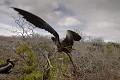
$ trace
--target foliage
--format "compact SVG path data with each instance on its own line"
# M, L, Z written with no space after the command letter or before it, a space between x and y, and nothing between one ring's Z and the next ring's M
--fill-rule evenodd
M0 60L0 64L4 64L5 62L6 61Z
M10 57L11 58L17 58L21 61L18 61L18 64L15 64L15 66L13 70L8 74L0 74L0 79L3 80L43 80L44 72L49 73L45 75L49 76L48 77L47 80L120 80L120 44L118 43L108 42L108 43L98 39L96 40L85 41L75 42L73 48L74 49L71 53L73 60L74 64L75 62L77 72L74 73L73 74L71 69L73 68L69 59L67 55L63 53L56 53L55 49L53 48L54 46L49 38L31 38L26 38L26 41L24 41L20 38L18 37L14 38L16 37L12 38L2 39L0 42L0 59L1 57L0 63L4 63L6 61L2 61ZM47 60L44 55L44 51L48 53L48 57L51 63L52 67L51 67L48 65L46 69L45 66L47 62ZM8 45L17 46L16 50L18 53L19 55L17 55L12 52L14 51L10 49ZM18 45L15 44L19 41L21 43ZM20 55L22 57L18 58L18 56ZM18 70L20 67L20 71ZM46 70L46 71L44 70L45 68ZM39 52L38 50L39 48Z
M20 78L19 80L42 80L42 73L37 71L35 72L35 71L29 74L25 74L21 77Z
M49 72L50 78L49 80L56 80L59 75L60 77L59 78L60 80L64 79L63 73L64 74L68 74L70 72L69 69L68 65L69 63L68 64L69 60L68 56L64 55L66 54L59 53L59 55L57 55L57 58L54 58L50 59L51 65L54 67L50 68L50 74Z
M24 57L23 57L25 61L24 64L24 66L20 69L25 73L30 73L34 70L36 69L36 62L35 55L33 51L32 46L26 43L22 43L19 47L16 48L16 50L21 56L23 54Z

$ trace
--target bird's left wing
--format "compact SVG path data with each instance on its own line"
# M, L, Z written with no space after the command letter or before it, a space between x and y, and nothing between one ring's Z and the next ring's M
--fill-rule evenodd
M21 9L13 7L10 8L12 8L18 12L19 14L23 16L23 18L24 18L29 22L36 26L37 27L45 30L49 32L55 36L55 39L56 37L59 41L59 36L57 32L47 23L42 19L39 17L31 13Z

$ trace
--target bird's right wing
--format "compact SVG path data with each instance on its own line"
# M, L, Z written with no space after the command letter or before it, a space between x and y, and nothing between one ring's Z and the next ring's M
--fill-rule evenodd
M74 41L78 41L81 40L81 36L77 33L73 31L69 30L67 30L66 38L63 40L63 44L64 42L68 44L67 45L71 46L70 45L72 46L74 42Z
M67 37L68 37L70 41L73 37L73 40L77 41L81 40L81 36L77 33L71 30L67 30L66 38Z
M39 17L31 13L21 9L13 7L10 8L12 8L18 12L19 14L23 16L23 18L24 18L29 22L36 26L37 27L45 30L49 32L55 36L55 39L56 37L59 41L59 36L57 32L48 24L42 19Z

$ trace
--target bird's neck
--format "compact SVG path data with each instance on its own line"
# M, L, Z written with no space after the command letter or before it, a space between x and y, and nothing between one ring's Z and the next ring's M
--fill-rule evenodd
M14 67L14 63L11 61L7 62L10 64L12 64L12 67Z

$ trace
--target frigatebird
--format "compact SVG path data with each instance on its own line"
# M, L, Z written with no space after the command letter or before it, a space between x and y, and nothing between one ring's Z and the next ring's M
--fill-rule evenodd
M51 37L51 38L56 46L57 46L58 52L64 52L69 56L70 60L72 63L73 65L73 62L71 58L70 52L72 51L72 48L74 41L78 41L81 40L81 36L77 33L71 30L67 30L67 32L66 36L64 40L60 42L59 34L47 23L41 18L29 12L18 8L12 7L10 8L12 8L16 11L21 15L22 15L24 19L25 19L29 22L37 27L45 30L49 32L55 36L53 37Z
M2 64L0 66L0 73L9 73L9 72L14 66L13 60L11 59L7 59L6 63L7 62L8 63Z

